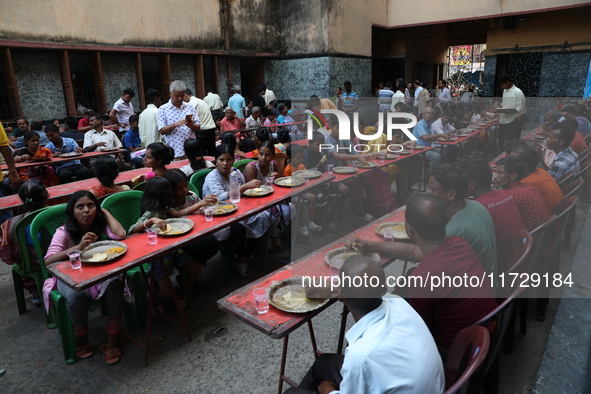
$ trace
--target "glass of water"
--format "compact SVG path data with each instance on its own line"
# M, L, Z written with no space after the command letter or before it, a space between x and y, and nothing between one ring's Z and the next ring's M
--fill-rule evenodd
M81 262L80 255L81 251L79 250L73 250L67 253L72 267L72 269L80 269L81 267Z
M393 242L394 240L394 232L390 231L386 231L384 234L384 241L387 242Z
M357 167L358 165L358 160L352 160L352 165L353 167Z
M206 207L205 209L204 207L204 212L206 222L207 221L212 221L213 219L213 209L210 207Z
M267 177L266 176L265 181L266 186L272 187L274 183L274 178L272 177Z
M334 166L333 164L328 164L327 166L327 170L328 174L333 174L333 170Z
M260 314L264 314L268 312L269 308L269 299L268 301L269 289L267 288L257 288L253 290L253 292L256 311Z
M146 231L148 238L148 243L151 245L156 245L158 242L157 237L158 229L154 228L147 228Z

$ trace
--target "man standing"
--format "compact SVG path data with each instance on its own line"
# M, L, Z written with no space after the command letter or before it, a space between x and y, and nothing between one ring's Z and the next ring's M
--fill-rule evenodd
M513 84L513 78L507 75L503 75L498 79L503 90L502 108L506 109L510 108L514 109L514 112L506 113L501 113L499 121L499 127L498 134L499 144L502 148L506 139L508 140L519 139L521 135L521 130L523 125L525 110L526 112L526 104L523 92Z
M215 120L219 119L221 115L221 111L223 107L223 104L219 95L215 94L210 86L206 86L206 92L207 94L204 99L203 99L208 106L212 114L213 119Z
M263 88L265 91L264 97L265 101L265 104L268 106L272 101L276 101L276 97L273 91L265 87L267 86L263 83Z
M451 95L450 91L447 87L447 81L445 80L440 80L438 83L438 87L440 90L438 97L440 103L447 103L451 101Z
M164 136L165 141L168 146L172 147L175 153L175 159L181 159L185 157L184 146L184 141L189 138L195 138L195 133L200 130L200 122L195 108L189 104L184 102L185 93L187 89L185 83L179 80L175 80L170 85L170 98L169 102L161 106L158 111L158 127L160 134Z
M245 106L246 108L246 103L244 98L241 94L241 90L240 86L234 86L232 90L234 94L229 100L228 104L234 111L236 116L242 119L246 119L246 114L242 113Z
M341 99L343 103L343 111L349 115L349 118L353 116L352 112L356 111L358 108L358 102L359 98L357 93L352 90L352 86L350 81L345 81L343 85L344 86L345 92L341 95Z
M120 99L116 101L112 109L109 114L109 119L112 124L119 126L119 130L120 134L125 134L126 131L129 130L129 117L134 114L133 106L131 103L132 98L135 96L135 92L132 89L128 88L124 90L122 95Z
M75 152L83 152L82 148L79 147L77 142L71 138L64 137L61 135L58 127L54 125L48 125L46 128L46 133L50 142L45 146L57 157L63 154ZM78 159L74 161L68 162L56 166L57 176L61 184L72 182L74 175L79 180L88 179L93 176L89 169L83 165Z
M546 140L547 148L553 150L556 154L554 160L548 169L548 172L554 179L558 183L564 175L573 172L577 172L581 169L578 155L570 146L575 136L575 131L571 125L563 121L562 123L555 122L551 124L551 130L548 135ZM543 160L541 160L542 167L545 167Z
M139 116L139 123L138 125L140 130L139 134L144 148L154 142L162 142L164 137L159 133L158 122L158 109L161 105L161 95L159 91L154 89L149 89L146 93L146 101L148 104L146 108Z
M414 114L417 115L419 114L419 95L423 88L420 81L419 80L415 80L413 84L414 86Z
M429 105L429 103L431 100L429 88L430 84L427 80L423 81L423 88L420 92L418 97L419 103L419 115L423 113Z
M340 290L340 299L350 310L355 323L346 334L348 345L345 355L331 354L323 354L319 356L298 387L289 389L285 394L338 393L428 393L435 394L444 392L445 381L441 359L431 333L421 318L406 301L400 298L382 298L385 293L385 274L381 266L364 256L351 256L344 264L341 270L341 276L351 278L348 284L344 280ZM351 286L357 279L371 278L372 286ZM375 279L379 285L373 287ZM318 291L312 287L309 292Z
M379 112L383 112L391 108L392 102L392 98L394 94L392 89L393 85L391 81L387 81L384 88L378 91L378 96Z
M406 97L405 93L406 89L404 82L400 82L402 83L397 83L397 88L396 93L393 94L392 99L392 103L390 108L391 112L396 112L395 107L396 104L400 102L405 102Z
M215 141L217 128L208 105L204 100L199 99L193 95L191 90L187 88L184 100L196 109L197 114L201 124L200 130L195 133L197 138L200 142L205 155L215 156Z

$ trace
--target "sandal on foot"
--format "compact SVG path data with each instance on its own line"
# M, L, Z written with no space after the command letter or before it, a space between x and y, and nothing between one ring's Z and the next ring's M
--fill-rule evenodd
M106 343L101 345L100 344L99 348L104 355L105 362L109 365L113 365L119 362L122 356L122 352L120 348L117 347L113 348L108 348Z
M76 356L81 359L85 359L91 357L93 354L93 350L91 346L87 343L88 344L81 345L76 347Z
M250 277L252 273L251 272L249 267L248 264L244 263L237 263L236 266L238 273L243 277Z

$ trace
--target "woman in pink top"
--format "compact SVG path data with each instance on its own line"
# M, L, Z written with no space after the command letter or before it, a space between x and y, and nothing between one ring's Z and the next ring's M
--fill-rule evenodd
M95 196L87 190L79 190L70 197L66 208L67 216L67 222L56 230L46 254L45 259L46 265L61 261L68 260L67 253L74 250L84 250L92 243L100 239L112 239L119 240L125 238L126 232L119 222L108 211L101 209ZM88 305L91 299L96 299L103 297L108 313L107 322L108 342L99 346L104 355L105 361L109 364L117 363L122 355L119 345L119 335L123 305L124 284L119 276L108 280L83 291L75 291L62 282L57 280L57 288L62 296L66 298L76 337L76 355L80 358L87 358L93 356L93 350L89 343L88 336Z

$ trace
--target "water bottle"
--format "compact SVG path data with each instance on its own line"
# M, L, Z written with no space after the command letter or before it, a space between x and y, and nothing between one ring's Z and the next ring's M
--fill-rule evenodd
M238 169L234 168L233 167L230 177L230 188L229 197L231 202L234 203L238 203L240 200L240 181L241 177Z

